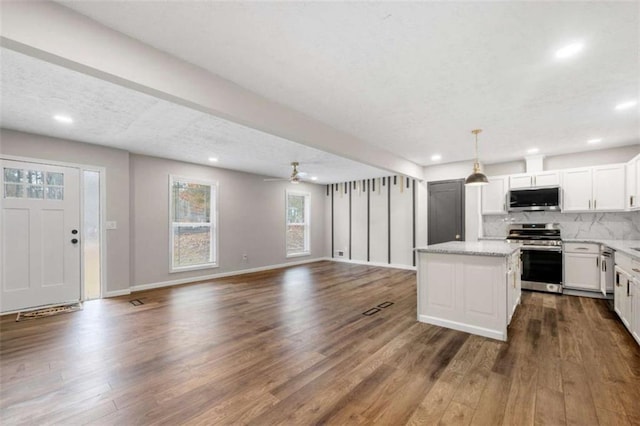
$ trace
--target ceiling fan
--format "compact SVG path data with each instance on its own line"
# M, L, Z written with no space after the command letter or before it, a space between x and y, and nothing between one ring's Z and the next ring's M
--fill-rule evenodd
M264 179L264 181L288 181L293 184L297 184L301 182L300 176L301 177L307 174L304 172L299 172L298 169L299 163L297 162L292 162L291 164L292 168L292 172L289 178L272 178Z

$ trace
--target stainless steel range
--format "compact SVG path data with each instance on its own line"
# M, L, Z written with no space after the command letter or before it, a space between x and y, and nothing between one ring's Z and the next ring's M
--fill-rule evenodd
M539 291L555 293L563 293L563 262L561 232L558 224L531 224L516 224L510 225L507 241L522 244L521 252L522 272L522 288Z

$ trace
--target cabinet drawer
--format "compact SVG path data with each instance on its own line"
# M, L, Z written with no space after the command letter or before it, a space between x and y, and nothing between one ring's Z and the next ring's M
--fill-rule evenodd
M599 244L579 243L564 243L563 248L565 252L578 253L592 253L596 254L600 252L600 248Z

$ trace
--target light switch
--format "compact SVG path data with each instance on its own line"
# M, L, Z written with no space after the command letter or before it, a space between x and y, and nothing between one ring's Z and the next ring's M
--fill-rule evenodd
M106 224L106 229L109 230L113 230L117 229L117 222L115 221L107 221Z

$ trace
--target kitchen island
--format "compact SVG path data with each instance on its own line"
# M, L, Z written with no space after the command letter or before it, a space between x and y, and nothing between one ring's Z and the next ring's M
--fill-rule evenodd
M459 242L455 241L416 248L417 256L417 277L418 321L467 332L503 341L507 341L507 327L520 301L520 245L499 241Z

